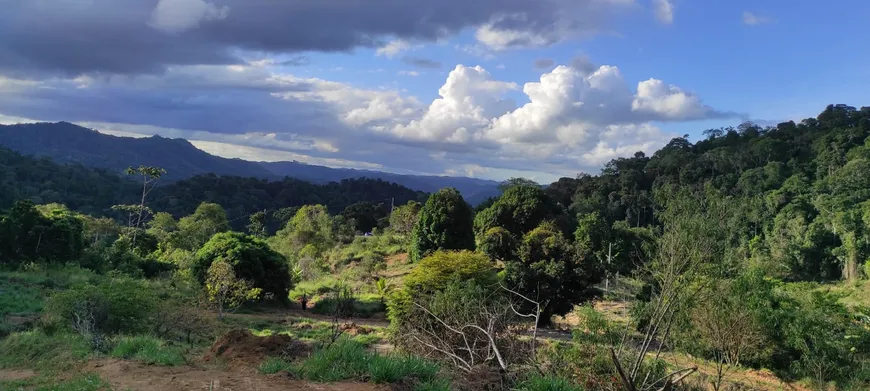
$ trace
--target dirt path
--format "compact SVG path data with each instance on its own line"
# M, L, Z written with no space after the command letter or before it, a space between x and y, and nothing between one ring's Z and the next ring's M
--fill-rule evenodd
M326 384L312 383L290 379L283 375L271 375L267 376L258 374L255 369L246 367L232 368L213 368L192 366L172 367L149 366L140 363L110 359L93 361L86 369L97 373L116 389L140 391L181 391L200 390L223 391L294 391L311 390L334 391L384 391L390 388L361 383L345 382Z
M14 381L21 380L36 376L35 372L31 370L0 370L0 381Z

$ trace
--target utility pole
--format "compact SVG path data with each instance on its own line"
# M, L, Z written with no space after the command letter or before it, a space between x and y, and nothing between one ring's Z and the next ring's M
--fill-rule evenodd
M394 197L391 197L391 205L390 214L392 214L394 207Z

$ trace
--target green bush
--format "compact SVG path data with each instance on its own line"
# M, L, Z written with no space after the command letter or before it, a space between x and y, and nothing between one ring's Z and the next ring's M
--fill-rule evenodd
M180 349L168 346L161 340L154 337L144 336L122 337L117 341L115 348L111 351L110 356L125 359L134 359L149 364L168 366L174 366L181 365L186 362Z
M76 286L68 290L57 293L50 297L45 308L45 313L49 322L59 322L69 327L75 327L76 319L87 318L93 323L93 331L110 334L119 333L138 333L148 331L149 325L147 321L157 306L157 294L142 281L124 277L106 279L97 285L87 284Z
M375 355L370 359L368 367L368 373L370 381L375 384L394 383L407 378L413 378L422 381L428 381L434 378L439 369L438 365L417 357L395 355L379 356Z
M272 293L280 300L286 300L292 284L287 259L273 250L263 241L251 236L235 232L225 232L214 235L196 254L196 259L192 271L201 283L205 281L207 272L213 262L220 260L227 262L232 265L235 273L238 278L252 281L255 288L261 288L264 293Z
M269 357L260 364L258 368L259 373L264 374L273 374L288 371L292 368L292 364L285 360L277 357Z
M447 285L456 280L474 280L483 285L488 285L495 282L495 269L486 255L470 251L437 251L423 259L409 274L405 279L405 287L414 292L432 292L444 289Z
M516 389L519 391L583 391L585 389L561 377L549 376L543 376L535 374L519 383Z
M412 232L411 259L415 261L419 260L438 250L471 250L475 248L471 207L464 200L458 190L451 188L444 188L430 196L421 210Z

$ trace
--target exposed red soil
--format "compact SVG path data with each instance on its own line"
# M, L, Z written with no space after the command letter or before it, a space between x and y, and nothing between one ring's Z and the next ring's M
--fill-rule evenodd
M207 362L215 358L219 358L231 361L240 361L246 363L258 363L268 356L297 357L307 356L311 350L310 346L285 334L277 334L261 337L256 336L246 329L235 329L218 338L203 358L203 361Z
M291 379L285 375L259 375L253 367L239 367L224 369L189 366L175 367L166 367L150 366L135 362L108 359L93 362L88 366L87 371L96 372L116 389L140 391L188 391L192 390L235 391L243 390L258 391L295 391L310 390L333 391L382 391L388 388L362 383L345 382L326 384L310 383Z

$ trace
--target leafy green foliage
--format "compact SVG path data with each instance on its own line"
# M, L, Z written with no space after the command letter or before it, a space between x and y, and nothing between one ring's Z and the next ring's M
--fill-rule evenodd
M376 204L369 202L359 202L348 206L339 214L344 218L355 223L354 227L356 232L370 232L376 228L385 228L388 223L389 208L382 203Z
M212 263L207 272L207 277L205 283L206 294L209 301L213 303L218 309L218 313L219 319L223 319L227 312L233 312L239 307L246 302L258 299L262 293L262 288L252 288L252 282L237 278L232 266L228 262L221 260Z
M109 334L118 333L136 333L149 331L147 321L155 309L157 298L156 293L140 280L123 277L107 279L95 285L91 284L78 285L64 291L59 292L50 297L45 306L45 313L48 319L70 328L79 328L81 321L86 320L92 323L93 332L100 332Z
M17 202L5 215L0 213L0 264L16 266L26 262L63 263L76 260L80 257L84 249L83 228L82 221L66 208L53 208L42 214L28 199Z
M485 285L492 285L495 281L495 270L486 255L469 251L438 251L423 259L404 280L405 285L408 290L415 292L431 292L443 289L450 283L457 280L473 280Z
M472 250L475 246L472 230L472 212L470 207L465 201L457 190L452 188L446 188L438 191L429 198L421 210L412 234L411 260L419 260L431 253L438 250Z
M282 300L286 298L292 283L290 279L289 269L286 259L280 254L271 249L264 241L244 234L233 232L225 232L214 235L196 254L196 259L192 270L194 275L202 282L206 281L208 271L212 264L219 261L225 262L232 265L235 275L239 278L251 281L254 288L260 288L265 293L273 293L275 297Z
M568 222L563 210L538 186L518 185L509 188L493 205L477 214L474 220L474 231L479 239L492 228L501 227L511 233L515 238L519 238L538 226L545 221L554 221L564 228L568 229Z
M597 264L591 260L581 258L555 225L547 221L524 236L520 246L518 259L506 263L505 283L511 288L531 298L539 298L543 301L541 319L546 324L552 315L564 315L576 305L590 299L599 292L592 286L601 280L601 274ZM523 305L529 307L529 303Z
M218 204L226 209L235 230L243 230L248 222L247 216L265 210L267 211L267 226L270 234L281 228L286 220L295 214L293 208L308 205L326 205L330 214L339 214L346 206L360 202L369 202L375 204L387 202L393 197L397 206L412 200L419 201L425 200L425 194L394 183L376 179L346 179L323 184L291 178L275 181L245 177L222 176L207 174L197 176L159 187L152 194L150 205L155 211L167 211L177 217L192 213L201 202Z
M407 204L396 207L389 217L389 226L391 231L397 234L407 236L411 234L418 219L422 204L413 200L407 202Z
M229 231L230 227L226 213L220 205L212 203L201 203L193 214L180 219L178 223L179 237L179 247L192 251L198 250L216 234Z

